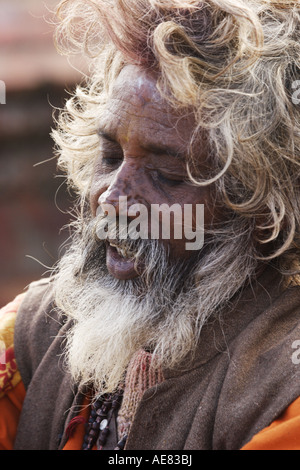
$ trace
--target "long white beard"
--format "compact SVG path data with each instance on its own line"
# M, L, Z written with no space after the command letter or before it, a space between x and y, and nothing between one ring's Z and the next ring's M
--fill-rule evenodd
M93 222L87 223L79 220L80 233L76 234L70 248L60 261L55 278L55 292L57 305L66 315L75 321L67 336L65 354L67 365L75 381L81 385L90 385L100 393L114 392L124 378L128 364L135 353L142 348L148 348L153 354L153 367L163 367L172 368L179 364L188 354L192 356L196 348L202 327L210 316L215 314L241 287L253 273L255 265L252 255L242 261L240 254L245 248L245 240L233 241L225 246L212 248L207 253L193 261L183 263L171 263L167 253L159 241L138 241L138 256L142 256L146 267L145 273L139 278L127 281L120 281L114 278L108 273L105 263L105 243L95 239L94 234L95 228Z

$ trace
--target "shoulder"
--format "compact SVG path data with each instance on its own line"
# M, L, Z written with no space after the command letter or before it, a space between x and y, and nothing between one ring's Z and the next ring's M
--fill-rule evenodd
M14 337L16 359L25 387L27 387L34 372L37 368L45 355L59 334L60 329L64 326L64 320L61 315L54 302L53 285L53 277L31 283L19 307L16 319Z
M57 314L54 303L53 292L53 281L49 278L34 282L30 284L25 295L24 296L18 310L18 314L16 319L15 332L15 337L18 343L24 344L28 337L32 339L36 330L45 327L56 320Z
M235 417L235 421L230 423L227 431L232 433L239 436L241 423L247 424L248 435L242 444L248 441L257 433L268 426L282 414L300 395L300 363L294 359L300 354L295 347L300 339L300 286L294 286L286 289L273 298L258 316L254 318L232 343L229 348L230 360L224 381L222 397L219 403L219 414L223 416L225 410ZM222 434L226 425L223 423Z
M300 443L299 439L300 431L300 397L287 407L282 414L267 427L262 430L251 439L241 450L300 450Z
M36 282L30 285L22 301L17 313L14 336L16 361L25 390L26 396L22 408L15 445L15 449L38 449L57 448L58 436L62 431L66 417L66 412L70 407L74 399L74 395L77 391L76 385L65 366L63 357L66 335L73 321L67 319L56 306L54 292L55 282L52 278Z

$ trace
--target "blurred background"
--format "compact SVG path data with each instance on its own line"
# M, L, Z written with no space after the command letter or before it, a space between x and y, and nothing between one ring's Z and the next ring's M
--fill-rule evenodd
M66 212L71 205L72 199L62 184L64 179L57 176L56 162L53 158L53 142L49 135L53 122L54 107L62 107L77 82L81 81L82 76L68 61L66 57L59 55L54 46L53 37L52 13L59 0L0 0L0 80L6 84L6 104L0 104L0 303L0 308L11 300L32 281L38 279L47 272L47 266L51 267L59 255L59 248L67 237L67 232L59 230L70 220ZM83 67L73 61L74 66Z

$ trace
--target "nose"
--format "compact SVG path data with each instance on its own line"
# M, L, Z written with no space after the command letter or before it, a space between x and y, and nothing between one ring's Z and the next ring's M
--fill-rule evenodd
M117 216L128 216L128 208L134 204L141 203L141 198L138 189L139 170L136 165L125 162L121 165L113 180L101 193L98 199L98 205L103 211L107 211L107 206L113 206Z

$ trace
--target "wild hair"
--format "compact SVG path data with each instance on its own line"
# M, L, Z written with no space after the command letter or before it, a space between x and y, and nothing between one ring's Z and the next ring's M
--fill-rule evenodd
M69 100L53 135L58 148L60 167L67 172L70 183L84 199L88 193L93 163L98 152L97 120L115 78L126 64L136 64L146 69L154 69L159 72L158 88L176 108L192 108L196 118L195 138L204 129L207 133L210 145L210 155L213 171L207 180L197 178L197 151L190 155L187 163L190 177L196 185L215 183L217 197L231 213L231 232L242 233L247 230L259 247L256 257L279 260L280 269L297 269L299 256L300 202L299 178L300 166L300 108L292 103L292 83L300 76L300 17L298 1L242 0L62 0L58 8L59 23L56 37L60 48L69 52L82 51L92 57L92 70L89 84L85 87L78 87L74 96Z

